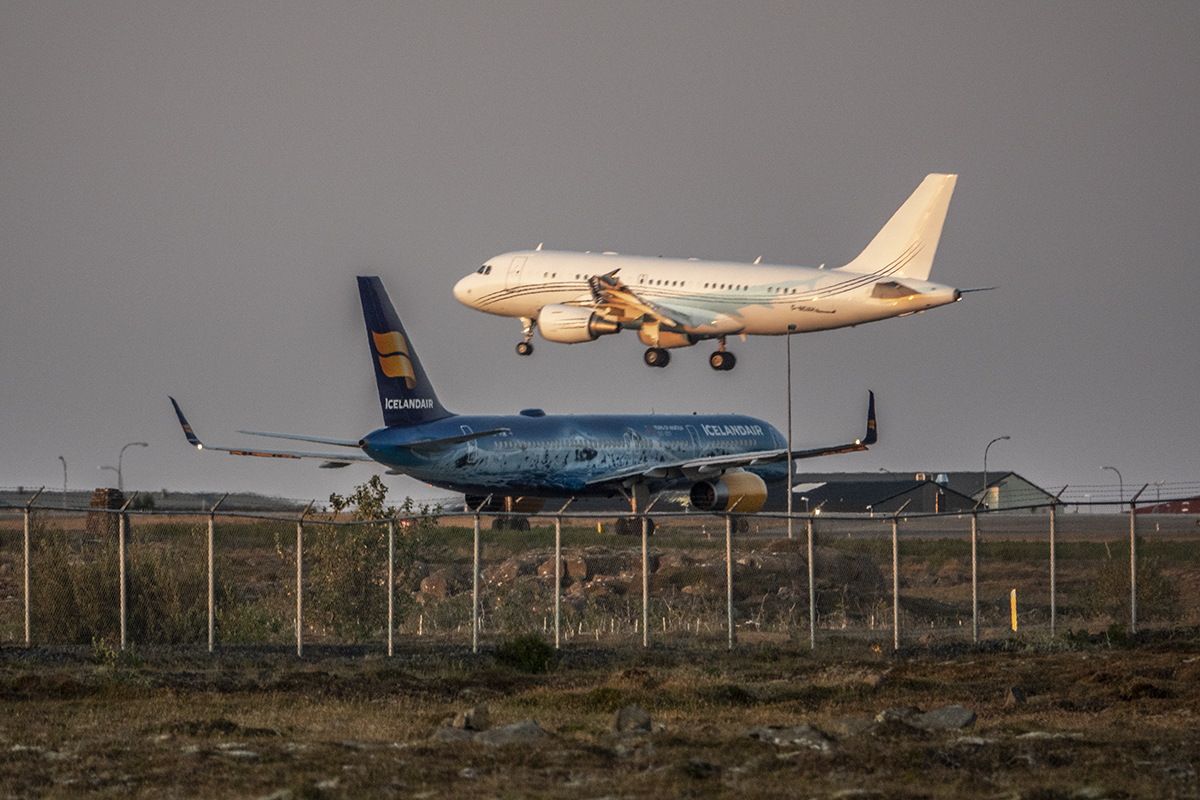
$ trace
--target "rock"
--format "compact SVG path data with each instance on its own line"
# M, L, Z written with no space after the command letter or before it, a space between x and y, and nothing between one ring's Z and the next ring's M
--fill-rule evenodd
M538 576L553 579L555 572L555 559L552 557L541 564L538 568L537 572ZM560 571L560 575L562 582L566 583L570 576L566 564L565 558L561 560Z
M927 730L955 730L971 727L976 723L977 715L959 704L945 706L923 714L917 715L908 722L914 726Z
M460 712L455 717L452 723L452 727L473 731L486 731L490 726L489 710L487 703L482 703Z
M874 720L879 723L894 722L899 722L911 724L911 720L921 714L920 710L914 707L907 706L886 709L878 714Z
M514 556L501 564L484 569L483 578L486 585L493 587L513 584L519 576L533 575L536 571L532 564L526 559Z
M747 731L745 735L767 743L782 747L797 746L823 753L830 753L835 743L822 733L807 724L788 728L782 728L760 727Z
M1012 706L1026 703L1027 699L1025 694L1020 687L1014 686L1008 689L1005 701L1005 706Z
M475 741L490 746L499 746L517 743L531 743L548 737L549 733L542 729L533 719L528 719L513 724L474 734Z
M579 580L585 580L588 576L588 566L582 557L576 556L564 556L565 569L564 574L569 578Z
M849 738L864 732L872 728L875 724L873 721L860 718L843 717L831 720L826 726L826 729L836 736L843 738Z
M436 742L449 743L465 742L474 741L476 736L476 732L471 731L450 726L440 726L436 728L431 736L431 740Z
M445 575L439 572L431 575L422 580L420 586L420 591L426 595L433 598L444 599L448 594L448 582Z
M621 709L617 712L615 726L618 733L637 732L650 732L652 728L651 716L645 708L637 704L632 704Z

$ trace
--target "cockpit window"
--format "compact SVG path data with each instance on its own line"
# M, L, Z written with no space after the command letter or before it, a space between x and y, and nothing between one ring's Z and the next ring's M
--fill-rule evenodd
M485 275L490 274L492 269L490 265L483 265L477 270L477 274Z

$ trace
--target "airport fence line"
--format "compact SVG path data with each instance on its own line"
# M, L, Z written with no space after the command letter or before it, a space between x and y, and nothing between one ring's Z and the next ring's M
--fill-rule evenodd
M369 643L394 654L397 637L487 642L533 633L552 639L557 648L574 641L651 644L658 638L687 635L732 648L737 642L796 642L845 635L869 637L897 648L916 638L971 640L1009 635L1072 635L1071 626L1135 634L1141 625L1195 624L1200 617L1196 589L1200 532L1192 515L1140 515L1126 502L1124 515L1066 513L1060 504L942 514L803 514L709 515L674 511L613 518L611 514L561 513L529 516L454 512L351 522L324 512L291 515L221 512L186 514L125 510L0 507L0 644L71 644L124 649L169 644L208 646L294 643L298 657L312 643Z

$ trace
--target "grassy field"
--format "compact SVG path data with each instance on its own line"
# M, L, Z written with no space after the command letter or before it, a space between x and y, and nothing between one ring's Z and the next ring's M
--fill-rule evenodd
M231 648L212 656L192 648L159 648L121 654L105 647L0 650L0 797L75 797L79 796L284 798L433 797L931 797L1071 798L1200 796L1200 630L1178 629L1168 635L1074 635L1058 642L1029 636L990 640L977 647L959 644L919 646L895 652L866 642L825 636L813 652L804 644L753 641L749 634L729 653L721 637L669 637L647 651L627 646L570 646L539 675L502 665L489 645L478 656L458 645L407 643L390 659L362 647L311 647L302 662L283 648ZM443 743L430 738L449 717L487 702L493 727L532 718L549 735L535 742L492 747L473 742ZM932 731L873 720L888 708L911 706L925 711L957 703L979 715L972 728ZM824 734L824 748L770 744L746 734L757 728L808 725ZM616 711L634 702L647 708L652 718L651 732L619 735L613 730ZM1006 701L1013 686L1023 691L1025 703Z
M553 530L483 532L483 629L479 654L470 652L470 528L444 525L424 538L396 585L400 608L395 657L385 657L378 575L364 582L371 603L343 609L363 616L359 634L340 634L318 602L306 606L304 659L294 655L294 523L217 520L217 653L205 652L205 527L194 518L136 523L130 537L131 648L116 649L113 542L49 522L35 551L34 642L54 645L24 649L16 530L4 531L0 570L0 798L82 796L288 798L431 797L994 797L999 798L1200 797L1200 541L1190 525L1145 533L1139 548L1140 635L1128 635L1128 522L1080 517L1062 526L1058 548L1058 638L1049 637L1048 546L1040 519L990 520L980 544L981 644L971 644L970 546L957 519L911 524L900 543L901 650L892 650L891 546L885 522L823 523L817 534L817 648L808 649L807 563L803 529L790 542L769 526L734 540L734 592L737 646L726 651L724 529L718 521L663 524L652 541L650 649L641 648L640 542L583 524L564 528L565 554L587 569L563 582L565 634L560 654L513 664L501 657L520 637L552 630L553 579L536 571L552 556ZM487 702L493 727L532 719L549 735L534 742L496 747L433 738L446 719ZM895 721L875 723L878 714L901 706L927 710L959 703L978 715L972 728L930 731ZM749 731L805 725L818 732L820 747L768 744ZM617 735L615 712L632 703L650 711L651 732ZM425 576L449 575L444 595L415 590ZM1018 591L1020 630L1009 630L1009 595ZM376 571L381 560L373 550L354 556Z

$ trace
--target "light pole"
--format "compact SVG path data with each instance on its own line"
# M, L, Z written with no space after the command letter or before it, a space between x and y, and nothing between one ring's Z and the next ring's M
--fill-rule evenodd
M58 458L62 463L63 469L63 485L62 506L64 510L67 506L67 465L64 456L59 455Z
M787 356L787 432L788 460L787 501L788 526L787 531L789 539L793 538L793 490L794 462L791 457L792 447L792 391L790 342L791 336L797 327L793 324L789 324L786 338L787 344L786 348Z
M987 461L988 451L992 445L1001 440L1008 440L1012 437L1008 435L1004 435L991 440L985 448L983 475L983 495L986 499L988 492L988 474ZM990 509L990 502L988 506Z
M1119 500L1122 505L1123 503L1123 479L1119 470L1111 466L1104 466L1101 470L1112 470L1118 475L1119 485Z
M109 466L100 466L97 468L102 470L106 469L116 471L118 476L118 490L123 493L122 461L124 452L128 447L133 446L148 447L148 443L142 442L131 442L123 446L119 452L118 465L116 468Z

